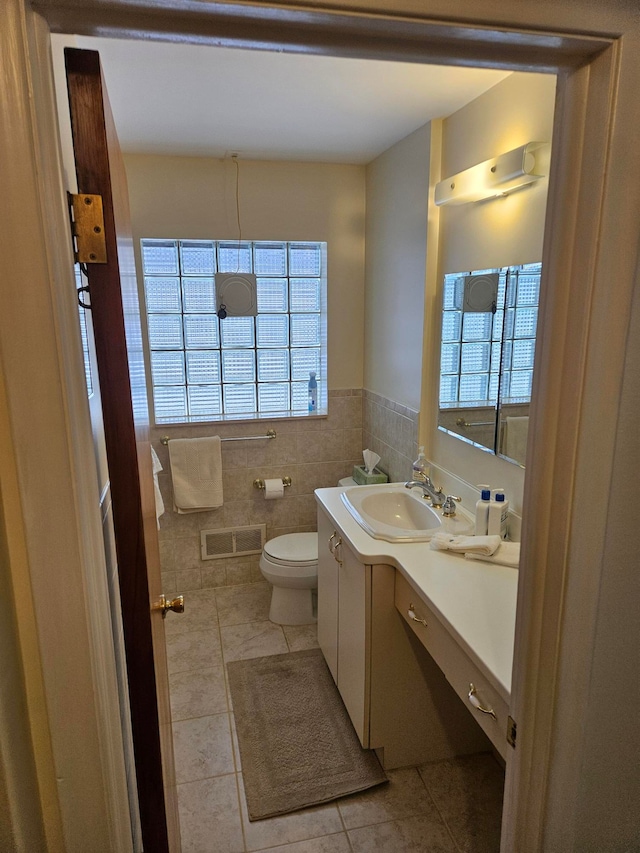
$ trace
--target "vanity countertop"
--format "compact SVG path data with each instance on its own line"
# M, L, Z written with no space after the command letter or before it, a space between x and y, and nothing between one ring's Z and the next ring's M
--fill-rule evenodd
M363 563L393 565L418 590L449 632L507 703L510 699L515 629L518 570L466 558L460 555L430 549L429 543L393 543L372 538L354 520L339 497L345 489L339 487L315 490L316 499L347 539L352 549Z

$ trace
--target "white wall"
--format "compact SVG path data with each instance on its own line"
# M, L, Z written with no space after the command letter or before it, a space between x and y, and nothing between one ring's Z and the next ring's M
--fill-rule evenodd
M244 161L239 160L239 195L242 238L250 240L304 240L327 241L328 247L328 388L334 389L363 387L364 243L365 183L364 167L330 164ZM236 167L231 159L127 155L125 159L129 188L134 238L139 259L139 238L178 238L239 239L236 205Z
M510 76L443 121L442 176L446 177L531 141L551 142L555 91L555 75L517 73ZM540 261L542 257L542 245L548 182L546 178L503 198L462 205L449 205L441 208L440 261L442 273L464 271Z
M427 240L427 208L429 181L430 125L425 125L386 151L367 166L366 266L365 335L365 388L415 410L419 410L422 378L422 352Z
M438 315L441 303L441 281L445 273L541 261L548 183L546 178L503 198L457 206L445 206L439 209L439 232L440 236L438 278L435 287L434 310ZM530 141L550 142L552 137L556 77L550 74L513 74L443 121L441 174L443 178ZM472 483L486 482L505 489L515 512L521 512L524 477L523 469L437 430L437 394L424 401L423 412L429 456L440 466ZM430 369L435 380L439 363L439 339L434 335ZM430 328L440 328L435 322Z

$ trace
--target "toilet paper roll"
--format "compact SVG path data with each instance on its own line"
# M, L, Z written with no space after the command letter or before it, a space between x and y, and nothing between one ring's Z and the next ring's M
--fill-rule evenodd
M284 485L282 479L273 478L275 479L265 479L264 493L266 501L284 497Z

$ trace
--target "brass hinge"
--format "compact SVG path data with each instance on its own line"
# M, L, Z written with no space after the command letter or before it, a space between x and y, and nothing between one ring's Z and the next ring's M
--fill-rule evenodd
M509 743L515 750L516 746L517 724L515 720L510 716L508 716L507 732L506 737L508 743Z
M67 193L70 211L72 235L74 250L74 260L78 263L88 264L107 263L106 243L105 238L102 197L99 195Z

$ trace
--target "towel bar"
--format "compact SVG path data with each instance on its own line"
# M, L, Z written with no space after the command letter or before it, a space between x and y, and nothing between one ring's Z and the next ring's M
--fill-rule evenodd
M273 429L268 429L265 435L251 436L227 437L220 438L221 442L228 441L261 440L266 439L276 439L276 431ZM160 442L163 445L167 446L171 438L166 435L161 437Z
M494 421L488 422L468 422L463 418L458 418L455 422L457 426L464 427L492 426L496 425Z

